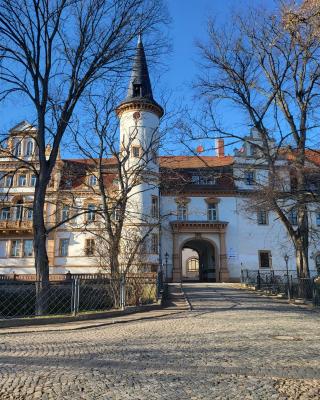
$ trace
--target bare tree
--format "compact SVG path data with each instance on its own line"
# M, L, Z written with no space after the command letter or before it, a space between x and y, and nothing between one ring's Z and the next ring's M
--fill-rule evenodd
M34 211L33 220L35 260L36 273L43 286L49 277L48 259L46 247L46 229L44 217L44 206L47 189L56 161L62 139L71 123L74 114L82 111L78 101L90 90L98 86L102 79L110 79L125 72L128 65L127 61L132 55L132 40L140 32L155 29L164 19L163 7L160 0L58 0L51 1L9 0L0 4L0 42L1 64L0 78L2 87L0 93L2 99L11 96L22 96L33 105L37 128L36 139L38 150L38 164L35 172L37 177L33 207ZM51 144L50 153L46 152L48 143ZM41 304L37 312L41 312Z
M203 70L196 86L205 99L205 123L199 121L197 128L205 138L220 137L227 138L231 143L240 142L245 146L251 146L256 165L268 171L267 179L256 180L256 191L250 198L250 203L255 200L255 206L274 211L285 227L295 247L297 270L300 277L309 277L308 256L310 223L309 222L308 203L315 200L310 190L309 177L311 172L319 174L319 168L315 161L316 152L309 151L309 146L315 142L315 133L319 126L318 107L319 109L320 44L314 23L291 18L288 25L288 3L282 3L277 12L265 12L252 10L244 17L234 17L232 30L218 28L214 21L210 21L208 27L208 42L199 44ZM253 128L254 135L244 137L239 130L239 120L235 129L229 121L219 120L219 109L231 106L236 109L247 125ZM296 222L291 220L288 213L294 209L297 215Z

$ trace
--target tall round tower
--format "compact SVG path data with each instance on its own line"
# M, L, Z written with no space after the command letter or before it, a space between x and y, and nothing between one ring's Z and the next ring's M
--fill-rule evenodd
M126 225L131 225L137 227L141 226L141 237L149 228L148 253L158 255L159 231L159 168L158 161L159 135L159 124L164 112L162 107L154 100L150 80L146 58L141 36L139 37L126 99L117 107L116 111L120 121L120 153L126 161L124 167L130 177L132 185L127 208ZM151 224L155 227L150 231Z

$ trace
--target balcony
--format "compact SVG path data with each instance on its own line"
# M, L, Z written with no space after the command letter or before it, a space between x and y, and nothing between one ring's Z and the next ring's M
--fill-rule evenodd
M1 220L0 223L0 233L9 233L7 232L16 233L20 233L24 232L25 233L32 233L33 229L33 222L29 220Z

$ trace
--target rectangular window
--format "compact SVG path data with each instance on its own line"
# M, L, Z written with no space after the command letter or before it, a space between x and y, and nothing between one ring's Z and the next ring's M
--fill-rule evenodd
M6 257L7 253L6 254L7 242L6 240L0 240L0 257Z
M18 186L21 187L26 186L27 182L27 179L26 175L19 175L18 182Z
M89 204L88 207L88 211L87 218L88 222L92 222L95 221L95 206L93 204Z
M132 156L136 158L139 158L140 156L140 147L136 146L133 146L132 149Z
M154 254L158 254L159 249L158 247L159 245L158 234L154 233L152 233L151 236L151 253Z
M208 220L211 221L216 221L217 219L217 212L216 205L214 204L210 204L209 203L207 212Z
M151 214L151 216L154 218L158 218L159 216L159 206L158 197L156 196L152 196Z
M289 211L288 216L289 222L293 225L297 225L298 223L298 219L297 210L293 208Z
M69 211L69 207L68 205L64 205L62 208L61 215L61 221L65 221L68 220L69 216L70 212L69 214L70 209Z
M33 241L32 239L28 239L23 241L23 253L24 257L32 257L33 255Z
M96 186L97 184L97 177L95 175L91 175L90 177L89 175L89 186Z
M25 211L25 216L26 220L30 221L33 220L33 209L31 208L27 208Z
M254 171L245 171L245 183L248 185L252 185L254 184L255 176L255 175Z
M177 209L177 219L180 220L187 220L187 205L183 204L178 204Z
M30 181L30 185L31 187L35 187L36 185L36 179L37 179L36 175L32 174L34 175L31 175Z
M5 177L6 173L4 171L0 171L0 187L4 187L5 185Z
M17 157L21 156L21 139L17 139L14 141L14 145L13 152L14 156Z
M0 218L2 220L10 220L10 208L8 207L6 207L1 209Z
M316 225L319 226L320 226L320 213L319 211L316 215Z
M260 250L259 253L259 264L260 268L270 268L271 266L271 252L268 250Z
M259 210L257 213L257 223L260 225L267 225L268 223L268 216L267 212L263 210Z
M85 252L86 256L93 256L95 252L95 240L93 239L86 239L85 248Z
M59 244L59 256L64 257L68 256L69 239L63 238L64 239L60 239Z
M8 175L6 176L5 185L6 187L11 188L13 185L13 177L12 175Z
M14 257L21 257L21 247L22 241L20 240L12 240L11 243L11 256Z
M119 206L116 206L113 211L113 217L114 221L119 222L121 219L121 211Z

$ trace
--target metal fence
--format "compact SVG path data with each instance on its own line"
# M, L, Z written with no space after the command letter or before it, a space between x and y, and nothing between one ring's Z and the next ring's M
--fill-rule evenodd
M121 276L117 278L111 278L108 276L75 277L63 280L51 281L44 283L34 280L0 279L0 319L28 317L39 315L71 315L75 316L80 313L106 311L113 309L123 309L130 306L139 306L152 303L157 301L160 294L162 277L158 274L136 275L132 275L125 276Z
M263 290L273 294L284 294L289 300L294 299L301 299L311 301L316 306L320 306L320 284L315 280L316 276L316 272L311 272L310 278L299 278L296 270L288 270L288 274L286 270L270 270L272 271L251 270L243 269L241 272L241 282L247 285L253 286L257 289Z

